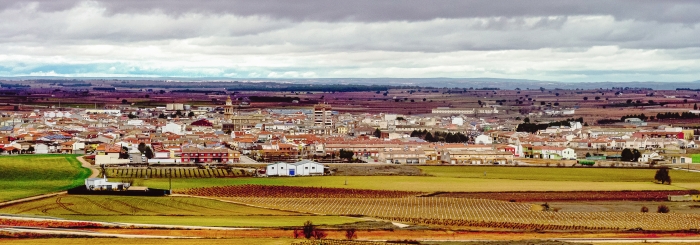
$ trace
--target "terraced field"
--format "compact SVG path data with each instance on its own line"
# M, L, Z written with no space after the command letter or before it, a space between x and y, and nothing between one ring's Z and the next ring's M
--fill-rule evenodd
M191 167L175 167L171 168L108 168L105 170L107 177L112 178L168 178L172 175L172 178L212 178L235 177L245 177L250 176L253 174L241 169L202 169Z
M4 201L69 189L83 184L83 180L90 175L90 170L82 167L75 155L22 155L18 156L0 156L0 201Z
M264 207L301 211L313 213L339 215L364 215L401 222L429 225L448 226L480 227L525 230L623 230L640 228L646 230L684 230L695 229L700 226L700 215L696 214L617 212L558 212L542 211L532 208L537 207L529 204L482 199L448 198L432 197L388 198L277 198L233 197L228 199Z
M8 206L0 208L0 213L17 215L46 216L75 220L169 225L225 226L240 227L265 227L298 226L309 220L315 223L331 225L357 222L359 219L349 217L331 216L315 216L300 213L253 207L233 203L201 198L185 197L140 197L116 196L64 195Z
M15 214L47 215L52 216L81 215L135 215L142 216L165 215L198 216L220 215L224 214L229 215L296 215L297 213L250 207L243 205L199 198L183 197L144 197L110 196L72 195L61 195L59 196L0 208L0 212L4 213Z

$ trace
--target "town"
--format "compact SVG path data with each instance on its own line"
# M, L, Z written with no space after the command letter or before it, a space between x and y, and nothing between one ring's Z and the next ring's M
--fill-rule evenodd
M268 100L282 99L278 107L252 101L244 94L222 90L210 95L180 93L176 91L142 92L145 90L107 90L97 86L93 90L47 89L43 87L17 90L9 86L3 93L15 95L10 100L24 100L28 103L9 103L0 120L0 142L2 154L86 154L89 161L98 166L125 167L223 167L233 164L292 162L310 160L320 163L361 163L439 165L494 165L601 166L636 167L660 164L682 164L699 163L700 155L696 154L698 128L686 122L700 116L693 98L697 98L696 91L682 90L664 92L645 89L614 88L586 91L596 102L589 102L583 91L551 90L457 90L432 88L401 90L393 89L391 103L397 104L397 112L409 107L406 113L393 113L391 107L383 112L369 112L350 106L364 96L382 94L380 101L387 101L389 91L373 93L304 93L306 102L297 97L291 100L283 93L257 93L256 97L269 96ZM600 116L595 110L605 106L625 108L622 119ZM205 99L192 103L161 103L170 100L177 101L188 95ZM126 102L128 96L140 97L140 101L156 101L151 107ZM570 97L560 99L560 94L582 94L582 102L576 102ZM456 106L437 106L421 113L423 105L444 104L448 101ZM648 99L650 94L681 93L677 96ZM509 100L499 98L522 93L521 99ZM105 97L116 97L115 103L107 103ZM674 111L667 120L660 120L670 110ZM75 102L78 95L91 101ZM641 96L647 97L648 103L637 100ZM460 103L459 99L478 102ZM289 92L296 97L300 92ZM604 100L599 96L607 93ZM335 99L322 100L327 96Z

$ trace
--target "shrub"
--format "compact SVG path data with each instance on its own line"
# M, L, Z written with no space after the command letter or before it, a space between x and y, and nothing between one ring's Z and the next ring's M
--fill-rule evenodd
M641 211L643 213L648 213L649 211L648 207L644 206L642 206Z
M350 228L346 230L345 235L346 239L351 240L357 239L357 236L356 229L352 228Z
M663 205L659 205L657 208L657 213L669 213L670 211L671 210L667 207L669 206Z

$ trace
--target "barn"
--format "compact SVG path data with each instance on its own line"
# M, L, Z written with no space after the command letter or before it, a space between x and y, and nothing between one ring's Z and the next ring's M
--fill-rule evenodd
M302 160L302 161L291 163L280 162L267 165L266 172L267 176L304 176L319 175L323 175L325 166L319 163L313 161L307 160Z

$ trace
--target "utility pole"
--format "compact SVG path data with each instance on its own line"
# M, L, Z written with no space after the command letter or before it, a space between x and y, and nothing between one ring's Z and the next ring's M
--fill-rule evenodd
M169 195L172 195L172 168L169 168Z

